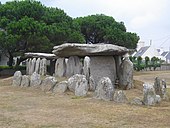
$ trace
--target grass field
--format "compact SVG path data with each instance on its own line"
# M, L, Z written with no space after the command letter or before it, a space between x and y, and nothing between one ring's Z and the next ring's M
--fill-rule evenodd
M82 98L76 97L71 93L62 94L58 94L44 93L37 89L31 88L25 88L15 87L11 86L12 78L4 78L0 80L0 128L170 128L170 101L162 101L161 104L157 105L153 107L147 106L140 106L128 104L122 104L114 103L113 101L109 102L93 99L91 93L86 97ZM125 91L129 101L137 96L142 98L142 82L138 81L139 80L152 83L155 76L160 76L165 78L169 85L170 75L170 71L162 72L158 71L154 72L139 72L135 73L134 79L136 79L135 84L135 89Z

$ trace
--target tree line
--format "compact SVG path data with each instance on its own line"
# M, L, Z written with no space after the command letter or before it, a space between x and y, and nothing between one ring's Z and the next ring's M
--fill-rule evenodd
M118 22L112 17L101 14L91 15L83 17L73 18L69 16L62 10L58 8L48 7L44 6L41 2L32 0L25 0L21 1L17 1L7 2L4 4L0 4L0 49L2 53L6 55L9 59L9 66L12 66L13 61L13 57L17 56L21 56L19 60L18 59L18 64L25 59L24 57L24 53L29 52L45 52L47 53L52 51L53 46L62 44L66 42L71 43L108 43L126 47L131 49L136 48L137 43L140 37L135 33L127 32L125 26L123 22Z

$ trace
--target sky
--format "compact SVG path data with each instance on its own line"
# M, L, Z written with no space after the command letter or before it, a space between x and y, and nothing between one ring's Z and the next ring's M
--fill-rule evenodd
M126 27L128 32L133 32L137 33L140 38L140 41L144 41L146 46L150 45L150 44L154 46L155 48L159 48L163 47L165 51L166 50L170 50L170 0L39 0L43 4L46 6L51 7L56 7L61 9L65 11L69 16L73 17L73 18L86 16L96 14L104 14L110 16L112 16L115 20L119 22L123 21ZM12 1L10 0L1 0L2 5L3 4L7 1Z

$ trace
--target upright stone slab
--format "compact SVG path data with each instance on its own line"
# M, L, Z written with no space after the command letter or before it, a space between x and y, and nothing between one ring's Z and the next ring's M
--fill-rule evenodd
M64 77L66 74L66 67L65 58L58 58L55 65L55 76L60 77Z
M66 68L66 76L69 77L70 77L76 74L82 74L82 62L81 64L80 60L78 56L72 56L68 58L68 60Z
M114 95L114 101L118 103L127 103L128 101L128 100L125 94L122 90L118 90L120 91L116 91Z
M154 86L155 92L156 94L161 96L161 98L163 94L162 93L162 89L161 82L159 78L160 77L156 77L155 79Z
M28 76L26 75L24 75L22 76L21 87L29 87L30 85L30 80Z
M26 62L26 74L29 75L29 59L27 59Z
M48 76L50 77L46 77L42 82L41 88L43 92L44 91L45 92L52 91L53 87L56 85L57 81L55 78L56 77Z
M44 75L42 76L46 75L47 71L47 61L44 57L40 62L40 75Z
M31 74L33 74L35 70L36 60L36 58L33 58L31 62L31 67L30 71L31 69Z
M30 81L30 86L32 86L39 87L41 83L41 78L39 73L38 75L35 71L31 76Z
M36 61L35 70L35 72L39 74L40 70L40 59L39 57Z
M89 82L90 74L90 59L87 55L84 59L83 72L83 73L86 77L86 78Z
M113 56L90 56L90 74L93 78L96 84L97 83L98 83L99 80L104 77L109 77L111 80L113 85L114 83L115 85L116 73L116 66L115 61Z
M131 89L133 86L133 64L129 59L128 57L124 57L126 58L123 60L121 65L120 66L119 82L121 88L124 89Z
M117 79L119 79L120 73L120 66L122 62L121 60L121 56L117 56L113 57L115 58L116 67Z
M114 86L112 84L111 80L107 77L103 77L98 83L98 85L95 91L95 96L94 97L98 99L103 99L101 100L109 101L113 100L114 90Z
M91 91L95 91L96 87L96 84L93 78L93 76L90 76L89 81L89 90Z
M56 84L56 86L54 86L53 91L53 93L63 93L67 91L68 85L68 81L63 81L61 82Z
M28 63L29 63L28 67L29 65L29 75L31 75L31 69L32 63L32 59L30 58Z
M13 82L12 85L15 86L20 86L21 84L22 77L22 73L20 71L16 71L14 74L13 78Z
M79 80L76 84L75 89L75 95L78 96L86 96L89 88L88 83L85 76L84 76L80 79Z

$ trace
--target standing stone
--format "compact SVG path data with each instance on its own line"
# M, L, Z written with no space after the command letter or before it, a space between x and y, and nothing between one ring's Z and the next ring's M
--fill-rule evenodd
M39 57L36 61L35 70L35 72L39 74L40 66L40 59Z
M76 85L78 84L79 86L79 83L85 82L84 81L85 76L83 75L77 74L75 75L74 75L68 79L68 87L70 91L75 92Z
M31 74L33 74L35 70L36 58L33 58L31 62L31 68L30 71L31 69Z
M68 81L63 81L57 84L56 85L55 87L54 85L53 92L54 93L63 93L67 91L68 85Z
M128 101L128 100L125 94L122 90L118 90L120 91L116 91L114 95L114 101L118 103L127 103Z
M13 84L11 85L16 86L20 86L21 84L22 77L22 73L20 71L16 71L14 74L13 79Z
M138 97L134 98L131 102L131 104L138 105L143 105L143 101Z
M64 77L66 73L66 66L65 59L63 58L58 58L55 65L55 76L60 77Z
M42 82L41 88L43 92L44 91L45 92L52 91L53 87L56 85L57 81L55 78L56 77L48 76L50 77L46 77Z
M30 85L30 80L28 76L24 75L22 76L21 87L29 87Z
M88 83L85 76L82 76L81 80L80 78L79 80L76 84L75 89L75 95L78 96L86 96L89 88L88 85Z
M71 58L70 56L67 62L66 69L66 76L69 77L70 77L76 74L82 74L82 63L80 61L79 57L75 56L71 56Z
M90 59L87 55L84 59L83 73L86 77L86 78L89 82L90 72Z
M104 77L109 77L112 83L115 84L116 74L116 66L115 61L113 56L90 56L90 76L92 76L96 84L97 83L98 83L99 80Z
M100 99L107 101L109 101L113 100L114 90L114 86L112 84L111 80L107 77L103 77L98 83L97 87L95 91L95 98Z
M89 90L91 91L95 91L96 87L96 84L93 78L93 76L90 76L89 81Z
M27 59L26 62L26 74L29 75L29 59Z
M115 56L116 69L117 79L119 79L120 73L120 66L122 62L121 61L121 56Z
M47 72L47 61L44 57L40 62L40 75L41 75L45 76Z
M162 98L165 100L169 100L168 96L167 95L167 87L166 82L163 78L162 81Z
M156 94L161 96L162 98L162 88L159 77L156 77L155 79L154 86L155 92Z
M30 57L28 64L29 62L29 75L31 75L31 71L32 59Z
M41 82L41 78L39 73L38 75L35 71L31 76L30 81L30 86L40 86Z
M131 89L133 86L133 64L129 59L129 57L125 57L125 58L120 66L120 73L119 76L120 74L119 79L120 88L125 89Z
M159 102L160 102L159 98L160 97L156 96L155 90L153 86L154 85L147 84L143 84L143 92L144 94L143 101L145 105L154 105Z

